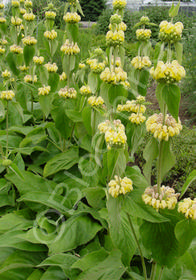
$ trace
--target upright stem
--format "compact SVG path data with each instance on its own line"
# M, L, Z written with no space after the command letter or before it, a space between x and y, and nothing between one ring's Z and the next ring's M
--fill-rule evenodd
M7 106L6 111L6 159L8 156L8 114L9 104L8 106L9 102L10 101L7 101L7 105L6 108Z
M33 94L31 89L31 113L33 113Z
M70 86L70 55L68 55L68 65L67 78L67 85L69 89Z
M163 272L164 267L162 267L160 271L159 277L158 280L161 280Z
M133 234L139 250L142 264L143 270L144 279L147 280L147 274L145 262L141 248L135 232L131 219L129 214L127 212L127 215L132 231Z
M155 262L153 262L151 272L150 280L154 280L155 279L156 271L157 263Z

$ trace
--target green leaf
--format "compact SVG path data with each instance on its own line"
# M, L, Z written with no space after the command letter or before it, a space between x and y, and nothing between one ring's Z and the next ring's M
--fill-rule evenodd
M175 118L178 123L178 120L179 108L181 96L179 87L177 85L171 84L167 84L169 85L165 85L165 86L162 90L162 92L163 98L166 103L167 104L169 113Z
M76 5L77 9L84 18L84 15L80 4L78 0L76 3Z
M43 112L46 117L47 118L50 113L52 106L53 96L54 95L50 94L46 96L39 96L39 101L41 108Z
M143 156L146 161L143 171L146 178L149 184L150 186L151 184L151 171L153 162L158 156L158 150L159 152L158 146L158 142L154 137L150 139L150 140L147 144L143 152Z
M137 125L133 124L130 122L129 121L126 127L127 142L131 153L131 157L133 157L135 152L136 152L138 148L141 144L143 142L144 136L146 132L146 126L142 124L141 125Z
M77 148L72 148L67 151L57 155L55 157L48 161L44 168L44 177L47 177L52 175L62 170L67 170L69 169L77 163L79 159L78 150Z
M65 278L66 280L65 275L61 268L57 267L52 267L48 268L46 272L43 275L40 280L52 280L56 279L61 280L65 280Z
M108 212L109 216L109 225L110 233L113 243L115 247L121 250L122 254L122 260L125 266L129 265L137 247L137 245L131 229L127 215L124 211L121 210L121 197L115 198L109 196L107 203Z
M180 65L182 62L183 48L183 47L182 43L178 42L177 42L174 44L176 52L176 56L177 60L179 63Z
M78 24L72 23L67 23L66 25L66 29L69 36L70 38L71 36L71 38L75 43L77 40L79 31Z
M105 190L104 188L96 187L90 187L92 188L87 188L83 190L83 191L90 206L92 206L94 208L101 208L105 206L105 201L103 199L106 195Z
M148 70L140 70L139 80L138 89L138 93L143 96L146 96L147 90L148 80L149 82L149 76L150 74Z
M163 43L159 42L160 43L157 43L155 47L154 58L154 67L155 69L159 60L163 60L164 52L164 41Z
M165 101L164 101L162 92L165 85L164 83L158 83L157 87L156 88L156 95L159 105L161 111L163 114L164 108Z
M96 93L98 86L98 75L91 72L90 73L88 76L88 84L90 87L93 93Z
M136 200L131 197L132 193L130 196L126 196L124 199L123 209L125 209L127 213L134 217L140 218L147 221L154 223L160 223L168 221L168 219L161 215L152 208L151 206L147 205L140 199L140 201L134 201ZM134 190L133 191L134 193Z
M16 60L14 54L10 52L7 56L6 58L7 64L8 62L9 67L13 73L13 74L18 76L20 72L17 68L16 64L17 66Z
M169 16L173 18L174 17L178 15L178 13L180 6L180 0L179 2L175 7L173 2L172 5L169 11Z
M49 77L48 84L51 88L51 92L55 92L57 89L59 81L59 75L56 73L49 73Z
M24 201L27 202L34 202L39 204L44 205L57 210L61 213L67 215L67 214L69 210L67 207L67 203L66 199L62 196L56 193L56 191L49 193L38 191L31 191L21 196L18 200L18 202Z
M113 177L114 175L119 174L120 177L124 172L126 168L127 160L125 155L125 151L122 149L112 149L107 151L107 175L109 179Z
M178 256L179 251L178 246L179 245L174 233L174 229L175 225L170 222L160 223L152 223L144 221L140 228L140 231L142 242L145 247L152 252L152 258L159 264L163 266L166 266L170 268L174 265Z
M161 146L162 151L161 152L160 169L161 179L163 180L164 177L170 169L174 166L175 162L176 162L174 153L171 151L170 144L170 140L168 141L164 141L162 140L160 144L162 147Z
M51 256L45 259L42 263L37 266L39 267L50 266L59 266L64 272L66 276L67 277L71 279L72 279L78 275L78 270L76 269L71 268L78 259L76 256L69 254L58 254Z
M24 178L20 170L17 165L13 162L12 163L9 167L10 170L16 174L16 175L22 179L24 179Z
M84 125L89 135L92 135L91 119L91 109L88 105L88 107L85 107L82 112L82 116Z
M195 220L185 219L176 224L175 231L175 235L180 245L180 253L182 256L189 247L192 241L196 236L196 222Z
M192 182L196 180L196 170L193 170L188 176L182 188L180 198L182 197L187 190L191 184Z
M26 66L30 66L29 65L33 58L35 54L35 47L33 46L25 46L23 50L24 58Z
M126 270L121 261L121 252L117 250L113 250L105 260L101 261L101 257L99 251L98 252L85 257L83 258L86 258L86 263L87 263L89 259L89 264L92 263L90 264L92 265L87 265L87 269L86 269L78 276L77 280L107 280L119 280ZM93 257L93 259L90 258ZM97 259L96 257L97 254Z
M43 274L43 272L37 269L35 270L34 271L27 279L28 280L40 280Z
M110 106L109 97L109 93L108 95L110 88L113 86L109 84L103 82L100 87L100 96L103 98L106 105L108 109L109 109L111 105Z
M122 98L126 99L128 95L128 92L123 85L111 85L109 89L108 94L109 101L112 106L117 107L117 106L122 100Z
M59 230L60 232L60 237L49 245L49 249L51 254L59 253L69 251L76 248L81 245L85 244L94 238L98 231L102 230L102 226L101 226L93 220L88 216L86 216L82 215L82 216L73 217L69 219L63 223L62 224ZM78 234L78 229L80 232L80 234Z
M26 252L16 251L8 257L4 263L0 266L0 274L8 270L11 270L17 268L33 267L41 262L45 254L40 253L38 254L35 252L31 252L31 254L28 253L30 252Z
M82 113L76 110L66 110L66 113L69 118L74 122L82 122Z

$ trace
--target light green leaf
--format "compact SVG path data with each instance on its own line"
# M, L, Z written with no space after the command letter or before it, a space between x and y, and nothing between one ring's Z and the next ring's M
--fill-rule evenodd
M34 272L26 279L29 280L40 280L43 274L43 272L41 270L38 269L34 270Z
M161 111L163 114L164 108L164 106L165 102L163 98L162 92L165 85L166 84L160 83L159 82L156 88L156 95L159 105Z
M66 280L65 275L61 268L57 267L51 267L47 269L47 270L40 279L41 280L52 280L56 279L61 280L65 280L65 278Z
M120 251L116 250L115 250L110 253L110 255L104 260L99 262L99 257L97 261L95 260L94 264L86 270L80 274L77 280L107 280L119 280L126 270L121 261L121 255Z
M182 62L183 48L183 47L182 43L178 42L177 42L173 45L175 46L176 54L177 59L180 65Z
M71 268L74 263L78 260L78 257L75 256L70 254L56 254L54 255L49 257L45 259L42 263L37 266L39 267L50 266L59 266L64 272L66 276L67 277L71 279L72 279L78 275L78 271L77 269L73 269Z
M72 148L67 151L57 155L55 157L48 161L44 168L44 177L47 177L52 175L62 170L67 170L69 169L77 163L78 163L79 158L78 149L76 148Z
M98 85L98 75L91 72L90 73L88 76L88 84L90 87L93 93L96 93Z
M88 216L86 216L82 215L82 216L73 217L62 223L60 230L60 234L61 233L59 238L49 245L49 249L51 254L59 253L69 251L76 248L81 245L85 244L94 238L98 231L99 231L103 228L102 227ZM80 232L80 234L78 234L78 233L78 228Z
M29 65L33 58L35 54L35 48L32 44L32 46L27 46L29 45L25 46L23 50L24 58L26 66L30 66Z
M140 218L147 221L154 223L160 223L168 221L168 219L161 215L157 212L151 206L147 205L140 199L140 201L135 201L135 199L133 199L131 195L129 196L127 196L124 198L123 209L125 209L131 216Z
M180 0L179 2L175 7L173 2L172 5L169 11L169 16L173 18L174 17L178 15L178 13L180 6Z

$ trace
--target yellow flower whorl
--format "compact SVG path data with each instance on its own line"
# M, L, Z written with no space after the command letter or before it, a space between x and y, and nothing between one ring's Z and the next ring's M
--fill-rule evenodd
M127 193L131 192L133 189L133 184L132 180L126 177L122 178L122 179L119 177L115 175L114 178L114 180L111 180L108 185L109 187L109 194L113 197L115 198L119 196L120 195L125 195Z

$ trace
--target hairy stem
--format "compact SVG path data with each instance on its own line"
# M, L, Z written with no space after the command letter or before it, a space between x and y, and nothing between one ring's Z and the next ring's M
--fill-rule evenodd
M153 262L151 271L150 280L154 280L155 279L156 271L157 263L155 262Z

